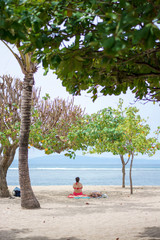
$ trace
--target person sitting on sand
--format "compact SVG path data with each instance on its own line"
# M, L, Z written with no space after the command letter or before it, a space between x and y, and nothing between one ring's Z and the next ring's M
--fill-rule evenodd
M73 184L73 188L74 190L73 195L78 196L79 195L83 195L82 191L83 185L79 182L80 180L80 178L78 177L75 178L76 182L76 183Z

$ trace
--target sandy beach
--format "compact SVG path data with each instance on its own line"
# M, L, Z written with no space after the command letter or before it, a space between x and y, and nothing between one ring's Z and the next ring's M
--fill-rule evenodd
M134 194L130 195L129 187L123 189L119 186L85 186L83 191L86 195L94 191L100 191L107 194L108 198L92 199L70 199L67 197L72 191L72 186L35 186L33 189L37 198L41 205L41 209L31 210L22 209L20 205L20 198L14 198L0 199L0 240L55 240L131 240L160 240L160 187L134 187ZM15 188L10 186L10 192Z

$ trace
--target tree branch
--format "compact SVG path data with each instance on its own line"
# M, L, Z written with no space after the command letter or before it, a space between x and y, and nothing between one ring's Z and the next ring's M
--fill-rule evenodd
M133 59L137 59L139 57L144 57L142 56L150 54L160 52L160 49L159 44L157 48L147 50L139 54L138 53L134 55L134 56L130 58L125 60L120 58L116 58L121 62L125 63L135 60Z
M134 63L139 64L145 65L156 71L160 72L160 69L155 67L154 66L149 64L150 63L142 62L138 62L138 61Z
M23 64L20 58L8 45L9 44L6 44L4 40L1 40L10 51L14 56L18 62L20 66L23 73L24 73L24 69Z

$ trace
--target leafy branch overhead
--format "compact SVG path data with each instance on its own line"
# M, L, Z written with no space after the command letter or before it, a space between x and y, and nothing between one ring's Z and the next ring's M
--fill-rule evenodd
M136 0L138 1L110 0L106 1L100 0L76 1L78 0L64 1L49 1L44 0L34 1L1 0L0 9L0 16L1 20L0 27L0 39L12 43L16 44L20 51L24 53L32 52L32 60L38 63L42 62L47 74L48 69L53 69L61 80L63 85L71 93L75 95L80 94L81 90L89 89L93 94L94 101L99 91L104 95L111 94L119 95L121 92L126 93L127 89L129 88L136 93L136 97L141 99L149 95L149 99L159 100L160 96L159 91L160 91L159 84L160 68L159 64L160 58L160 48L159 41L160 33L159 29L160 7L158 0L154 1Z

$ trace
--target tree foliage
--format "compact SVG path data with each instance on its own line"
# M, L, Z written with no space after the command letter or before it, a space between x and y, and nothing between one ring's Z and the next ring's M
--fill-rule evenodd
M11 78L10 76L4 76L0 77L0 88L1 86L0 93L0 140L1 146L8 146L12 144L18 145L19 134L20 124L20 113L21 99L22 83L20 80Z
M72 142L68 143L66 140L67 135L69 134L72 127L77 125L78 122L83 118L84 112L80 106L74 105L74 100L72 99L71 101L58 98L54 99L55 100L50 100L48 94L42 99L32 97L35 101L32 111L30 139L30 146L34 146L38 149L44 149L46 154L50 154L54 152L60 153L65 150L71 148L76 143Z
M159 29L160 7L158 0L140 1L142 0L132 1L99 0L79 1L75 0L67 1L46 1L42 0L36 1L19 1L11 0L5 1L1 0L1 12L0 39L12 43L16 44L19 49L24 52L33 52L32 59L38 63L42 62L43 66L46 70L50 69L54 69L59 78L70 93L77 95L83 90L89 89L93 94L93 99L95 99L99 90L103 95L112 94L119 95L121 92L126 93L127 89L129 88L136 93L136 97L141 99L149 94L151 98L159 100L159 79L160 71L159 64L160 50L159 41L160 33Z
M99 91L104 95L113 94L118 95L122 92L125 93L129 87L135 93L137 98L141 99L149 95L151 99L159 100L159 80L160 70L159 66L160 50L159 41L160 33L158 23L159 23L160 11L159 1L117 1L112 0L108 1L74 1L70 1L68 6L62 4L65 2L60 2L57 7L59 14L62 13L63 17L61 24L63 23L64 27L62 31L64 35L69 36L59 50L56 49L51 51L45 44L45 53L48 52L47 57L45 56L46 61L42 66L56 69L56 73L71 94L80 94L81 90L85 90L89 88L89 91L93 93L93 100L96 98ZM40 50L39 56L43 59L44 55ZM65 16L63 9L67 9ZM69 10L70 14L66 14Z
M14 91L12 87L13 85L13 79L9 77L5 76L0 78L0 197L8 197L9 193L6 180L7 171L12 162L14 158L15 153L19 143L20 118L20 110L21 101L20 96L22 88L22 84L17 78L14 82L14 87L15 85Z
M70 141L75 143L75 147L73 147L73 150L77 150L77 148L82 150L91 152L98 144L100 149L104 148L103 147L104 142L114 141L115 140L120 138L121 134L119 131L115 131L118 126L119 122L122 117L120 116L116 118L114 118L112 108L107 108L109 109L104 109L90 115L85 115L83 119L76 125L72 127L71 131L68 135L67 137Z

